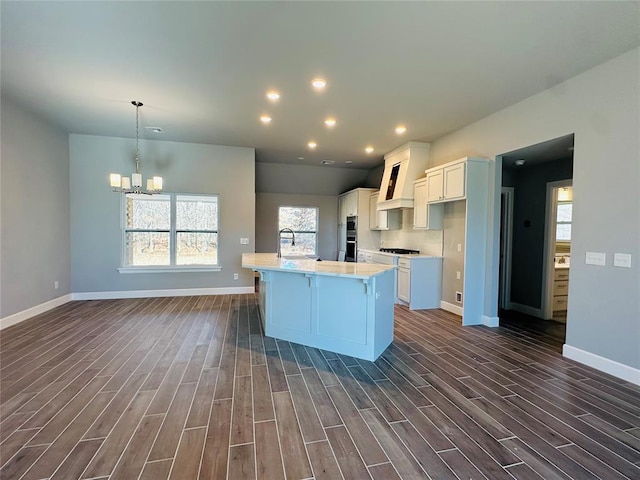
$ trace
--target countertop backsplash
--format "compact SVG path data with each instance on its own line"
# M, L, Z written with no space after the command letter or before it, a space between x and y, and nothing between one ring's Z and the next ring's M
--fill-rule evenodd
M437 256L442 256L443 238L443 232L440 230L413 230L413 209L405 209L402 213L402 229L385 231L381 231L381 247L396 248L402 248L415 250L419 250L421 254Z

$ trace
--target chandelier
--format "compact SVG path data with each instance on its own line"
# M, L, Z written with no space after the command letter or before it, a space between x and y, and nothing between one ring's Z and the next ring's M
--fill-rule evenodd
M162 189L163 185L163 179L159 176L155 176L147 180L146 185L146 189L142 189L143 181L140 171L139 144L139 108L143 106L143 103L135 100L131 102L136 108L136 142L135 165L136 163L135 173L132 173L131 177L124 177L116 173L110 173L110 185L114 192L129 194L142 194L151 195L155 193L159 193Z

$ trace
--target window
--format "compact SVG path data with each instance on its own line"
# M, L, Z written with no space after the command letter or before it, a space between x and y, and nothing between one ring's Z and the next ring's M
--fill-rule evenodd
M571 241L572 204L573 202L558 202L557 206L556 227L556 241L560 241L567 242Z
M208 195L160 194L151 196L143 195L129 195L125 197L123 238L123 267L138 270L142 267L147 267L155 270L185 268L218 267L218 195Z
M295 238L295 246L292 246L291 235L286 233L282 234L281 251L283 255L316 255L317 251L317 239L318 209L314 207L289 207L281 206L279 209L279 215L278 230L285 228L289 228L294 232Z

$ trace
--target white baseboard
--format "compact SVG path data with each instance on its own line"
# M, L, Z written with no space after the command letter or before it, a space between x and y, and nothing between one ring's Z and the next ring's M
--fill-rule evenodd
M513 310L533 316L539 318L544 318L542 309L529 306L513 302L509 302L507 306L509 310Z
M57 307L70 301L83 300L119 299L132 298L140 298L182 296L237 294L255 293L255 287L222 287L218 288L169 289L163 290L114 291L112 292L87 292L71 293L0 319L0 330L28 319Z
M67 294L35 306L0 319L0 330L16 324L57 307L66 303L72 300L72 294Z
M461 306L449 303L441 300L440 304L440 308L442 309L458 315L463 317L463 309Z
M207 288L177 289L149 290L121 291L87 292L72 293L72 300L92 300L115 299L141 298L162 297L210 295L237 294L255 293L255 287L249 286L247 287L229 287Z
M498 327L499 325L499 317L491 317L484 315L482 317L482 324L488 327Z
M640 386L640 370L626 365L566 344L563 344L563 356L616 377Z

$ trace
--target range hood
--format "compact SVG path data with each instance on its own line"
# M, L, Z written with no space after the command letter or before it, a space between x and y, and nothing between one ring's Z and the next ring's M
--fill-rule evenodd
M414 201L413 184L415 180L425 176L425 171L428 166L430 144L426 143L410 142L384 155L385 166L378 198L377 209L379 211L414 207Z

